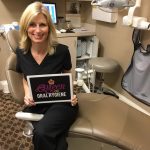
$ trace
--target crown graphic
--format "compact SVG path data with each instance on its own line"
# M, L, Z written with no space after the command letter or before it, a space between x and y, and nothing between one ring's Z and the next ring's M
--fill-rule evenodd
M56 82L54 80L50 79L48 80L48 84L52 85Z

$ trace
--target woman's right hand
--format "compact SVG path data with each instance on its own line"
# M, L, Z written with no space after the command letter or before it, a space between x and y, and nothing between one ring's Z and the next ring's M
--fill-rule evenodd
M29 92L29 88L26 80L23 78L23 85L25 93L24 100L25 105L30 106L35 106L35 101L34 103L33 97L32 99L29 93L31 92Z
M33 99L30 97L26 95L24 98L24 101L25 105L30 106L35 106L36 105Z

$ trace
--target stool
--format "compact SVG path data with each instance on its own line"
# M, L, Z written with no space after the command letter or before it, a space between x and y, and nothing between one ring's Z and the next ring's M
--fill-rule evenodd
M104 81L104 73L111 73L117 70L118 66L119 66L117 62L118 61L113 60L115 59L101 57L97 57L95 58L91 58L89 61L89 66L93 69L96 74L96 72L100 73L100 80L99 91L98 89L97 93L102 93L115 96L115 97L119 98L113 91L107 88L102 87L102 85ZM93 93L95 90L95 81L93 87Z

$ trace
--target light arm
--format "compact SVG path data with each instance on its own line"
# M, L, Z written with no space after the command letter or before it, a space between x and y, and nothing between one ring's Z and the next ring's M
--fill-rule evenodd
M125 25L129 25L127 26L132 25L133 21L133 18L135 10L141 6L141 0L136 0L135 6L130 8L129 7L128 15L123 18L123 24Z

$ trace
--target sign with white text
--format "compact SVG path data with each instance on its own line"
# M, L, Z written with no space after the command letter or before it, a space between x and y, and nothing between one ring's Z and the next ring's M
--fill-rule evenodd
M36 104L44 103L48 103L65 102L70 102L73 95L73 92L72 87L73 89L72 82L72 77L70 73L62 74L55 74L37 75L33 75L27 76L27 81L30 89L31 95Z

